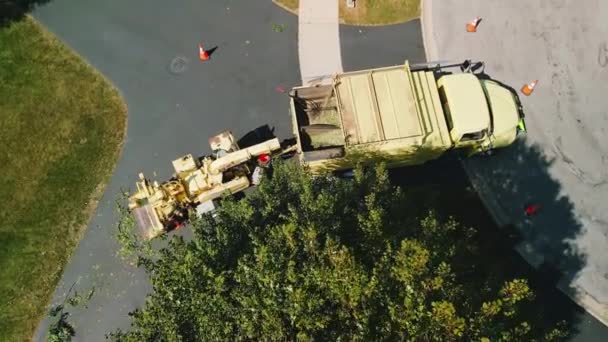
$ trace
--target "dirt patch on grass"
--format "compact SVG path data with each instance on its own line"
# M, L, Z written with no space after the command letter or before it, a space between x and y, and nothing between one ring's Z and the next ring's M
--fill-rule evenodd
M86 227L119 156L126 128L126 107L117 91L98 73L32 19L28 17L0 29L0 146L0 197L5 199L0 209L0 335L2 340L21 341L29 339L46 310L47 305L65 265Z
M366 25L385 25L405 22L419 17L420 13L420 0L357 0L355 8L348 8L345 0L339 0L339 5L340 19L343 24L368 26ZM299 6L299 0L272 0L279 6L297 15Z

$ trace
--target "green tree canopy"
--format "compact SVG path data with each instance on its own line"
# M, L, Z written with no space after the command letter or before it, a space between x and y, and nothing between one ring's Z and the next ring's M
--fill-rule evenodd
M390 184L387 173L382 167L369 171L357 170L352 181L328 176L312 177L294 164L277 164L271 179L263 182L256 191L239 201L224 200L217 219L207 217L191 222L195 237L188 241L178 237L172 239L156 258L140 258L150 277L154 290L143 307L133 313L132 330L110 334L113 339L129 341L280 340L406 340L429 341L513 340L552 339L562 334L557 330L545 332L524 321L519 308L533 298L526 280L512 279L493 289L476 274L477 250L473 241L476 231L462 226L450 219L441 219L431 211L419 220L412 208L416 207L416 199Z

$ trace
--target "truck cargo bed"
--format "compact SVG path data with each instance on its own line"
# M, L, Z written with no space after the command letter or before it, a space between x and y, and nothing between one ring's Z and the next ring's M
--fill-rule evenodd
M439 134L443 143L449 143L445 121L438 99L434 75L429 71L420 71L411 73L407 65L355 72L346 73L337 77L335 88L341 111L342 121L348 145L353 145L407 138L422 138L434 133Z
M418 164L434 158L452 146L447 124L440 101L434 72L424 70L412 72L407 61L405 65L343 73L335 76L332 84L293 88L291 106L294 131L299 143L302 161L306 163L312 168L340 169L352 167L356 163L367 160L386 161L389 165L406 164Z

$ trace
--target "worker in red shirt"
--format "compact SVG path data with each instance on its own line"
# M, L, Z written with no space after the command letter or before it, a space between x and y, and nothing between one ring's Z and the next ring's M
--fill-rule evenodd
M270 166L271 160L271 158L269 154L264 153L258 156L257 161L258 166L256 166L252 175L252 184L256 186L260 184L262 177L268 170Z

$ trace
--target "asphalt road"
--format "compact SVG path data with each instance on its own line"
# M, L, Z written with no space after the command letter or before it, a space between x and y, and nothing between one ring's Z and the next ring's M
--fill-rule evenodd
M525 83L540 80L531 97L521 96L528 128L527 137L489 159L472 159L464 163L476 187L499 224L515 226L520 230L523 240L517 249L531 264L545 270L557 270L556 285L604 322L608 322L608 202L608 150L605 143L608 129L608 46L608 3L601 0L592 0L582 3L560 0L524 1L477 0L464 3L453 0L425 0L423 13L426 49L430 59L462 60L468 57L486 61L486 74L518 89ZM581 318L579 341L604 341L608 339L608 328L584 314ZM537 216L527 220L522 209L526 203L538 203L544 208ZM476 33L465 33L465 24L478 15L482 20Z
M208 0L197 1L185 0L172 2L133 0L127 3L114 0L99 1L85 0L55 0L34 12L38 19L104 74L119 88L129 107L128 139L114 175L85 236L68 266L54 297L54 302L60 301L71 284L78 281L77 289L84 291L94 286L96 291L87 309L73 311L72 320L77 328L77 340L95 341L104 339L104 334L119 328L128 328L129 320L127 313L142 304L149 287L143 274L114 256L117 248L112 232L114 201L121 188L133 186L138 172L156 173L159 180L172 174L170 160L186 153L203 154L209 152L207 137L229 128L238 136L253 128L266 124L276 127L276 133L281 137L289 136L287 96L274 90L278 86L287 89L300 83L297 55L297 18L266 1ZM406 24L375 28L340 26L342 60L345 71L403 63L404 59L423 62L424 55L418 20ZM583 342L596 335L598 322L584 315L580 323ZM217 46L211 61L203 63L197 59L196 45L200 40L208 47ZM272 23L285 24L284 32L273 32ZM40 326L36 339L42 341L47 321Z
M279 137L289 136L288 103L287 96L276 91L276 87L289 88L300 83L299 67L297 57L297 18L266 1L184 1L168 3L156 0L123 2L112 0L103 2L88 0L56 0L34 11L35 17L97 68L119 88L129 107L128 137L121 158L89 228L66 269L52 301L60 303L71 285L77 281L76 289L83 292L95 286L95 294L85 308L72 310L71 321L76 325L76 339L89 341L104 340L104 333L129 326L128 312L142 305L150 287L143 272L127 265L116 256L117 244L113 236L114 202L121 188L132 187L139 171L146 171L150 177L154 172L160 180L171 175L171 159L187 153L201 154L209 152L207 137L229 128L238 136L256 127L267 124L275 128ZM349 70L401 63L406 59L424 60L418 21L407 24L376 28L359 28L347 26L341 28L343 59ZM200 40L208 48L218 46L207 63L198 61L196 46ZM37 333L36 340L42 340L49 322L43 321ZM388 50L384 41L398 41L402 44ZM284 24L284 32L274 32L272 24ZM386 54L376 55L377 48L387 50Z
M378 67L403 64L406 59L413 63L425 62L425 54L421 36L420 20L413 20L403 24L377 27L361 27L346 25L340 25L342 60L344 71L352 71Z
M94 286L96 291L87 308L73 311L70 319L75 323L77 340L92 341L104 340L104 334L118 328L127 328L130 322L127 313L142 304L149 288L144 275L115 256L117 244L113 236L114 202L122 187L133 187L139 171L144 171L151 177L154 171L161 180L172 174L171 160L187 153L202 155L210 152L207 138L228 128L239 136L256 127L267 124L275 127L278 136L288 136L289 127L287 94L275 91L276 87L289 88L300 83L297 55L297 18L267 1L203 0L162 1L158 0L104 1L82 0L55 0L34 12L35 17L104 74L119 88L129 107L128 136L121 158L89 228L66 269L53 301L58 302L72 283L79 281L76 290L85 291ZM200 40L208 49L217 46L209 62L199 62L197 45ZM36 338L42 341L47 322L42 323ZM284 32L273 31L273 24L284 24Z
M357 27L342 25L340 28L343 66L345 71L349 71L398 64L406 60L413 62L422 62L426 60L421 34L420 21L415 20L404 24L381 27ZM608 328L575 304L561 292L555 289L551 280L554 275L550 268L542 270L533 282L542 293L538 293L546 305L545 310L556 316L548 319L567 319L574 324L570 342L595 342L606 341L608 334ZM490 179L498 181L508 179L507 187L516 177L508 177L502 173L518 168L523 174L528 174L530 178L526 180L524 188L537 187L545 189L548 194L558 197L560 186L543 171L548 161L539 157L537 150L523 147L518 143L511 149L509 161L494 169L497 174ZM441 160L422 172L446 186L454 186L452 183L462 181L462 176L458 176L462 171L452 161ZM554 223L571 224L570 210L566 210L565 214L554 218ZM495 200L501 201L503 196L512 194L508 191L497 191L488 195L490 201ZM471 163L483 163L489 168L495 159L473 159ZM521 208L514 204L512 216L521 219ZM466 57L471 58L476 57L463 52L462 56L445 56L457 60ZM567 206L567 201L563 199L552 205ZM578 259L573 256L570 261L573 266ZM447 171L450 175L449 179L442 178ZM496 157L500 159L506 157L502 153ZM443 42L443 46L455 43ZM532 192L526 192L533 200ZM445 58L441 55L437 60ZM475 182L478 178L470 180ZM462 187L462 184L455 186Z

